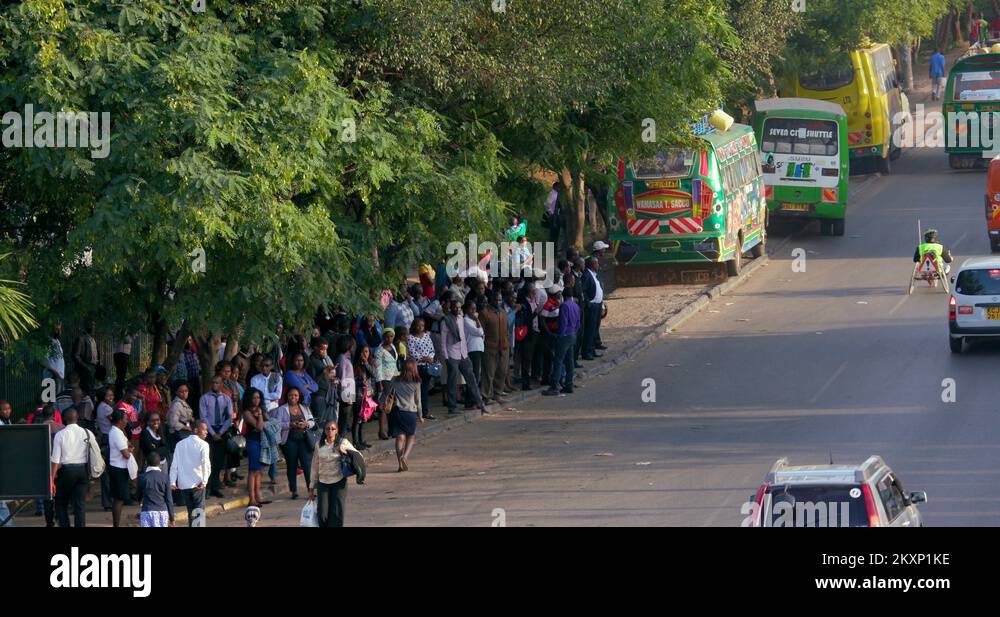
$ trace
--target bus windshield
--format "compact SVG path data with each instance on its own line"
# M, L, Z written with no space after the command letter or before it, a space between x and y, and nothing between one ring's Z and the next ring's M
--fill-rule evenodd
M696 151L692 149L674 149L659 153L654 158L642 160L636 163L634 176L638 179L679 178L685 178L691 176L691 168L695 159Z
M1000 101L1000 71L973 71L971 72L961 72L956 75L954 89L956 101Z
M846 54L838 54L836 58L804 69L799 78L800 83L803 88L816 91L834 90L851 84L854 80L854 68L850 56Z
M838 125L834 121L799 119L769 118L764 122L761 147L762 151L780 154L790 154L836 156L839 152L838 136L839 137Z

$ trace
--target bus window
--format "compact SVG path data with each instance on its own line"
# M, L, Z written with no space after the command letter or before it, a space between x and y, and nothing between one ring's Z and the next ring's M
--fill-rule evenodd
M799 81L803 88L816 91L833 90L849 85L854 81L855 71L849 54L838 54L835 58L807 68L801 73Z
M961 72L956 75L954 90L956 94L956 100L963 101L1000 101L1000 71L976 71L974 72Z
M839 152L839 134L837 124L833 121L783 118L767 118L763 127L763 142L774 142L774 152L780 154L792 154L837 156Z

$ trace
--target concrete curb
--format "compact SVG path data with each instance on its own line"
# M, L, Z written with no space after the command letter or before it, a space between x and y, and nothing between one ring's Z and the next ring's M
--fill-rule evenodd
M746 266L738 277L730 279L711 288L679 311L662 322L648 329L635 344L628 347L613 358L606 359L599 364L577 371L574 376L581 380L588 380L607 374L670 334L688 320L696 315L714 300L734 290L769 263L769 259L765 256L753 260ZM483 417L477 409L425 422L419 429L421 439L431 438L477 421ZM244 508L248 505L248 497L243 496L207 506L205 514L206 518ZM506 415L502 408L540 398L543 387L527 392L516 392L508 396L508 402L502 406L494 404L488 408L496 415ZM394 444L392 440L375 442L364 454L368 461L380 460L394 454ZM187 516L182 507L175 515L176 524L187 523ZM274 491L273 496L279 498L290 496L290 492L286 490ZM281 475L279 471L279 487Z

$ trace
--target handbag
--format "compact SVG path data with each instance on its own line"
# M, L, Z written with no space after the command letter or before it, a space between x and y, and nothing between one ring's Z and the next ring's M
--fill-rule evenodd
M391 383L383 390L379 403L379 409L385 413L391 413L395 403L395 395L394 388Z
M234 427L235 431L230 433L226 440L227 451L234 454L242 454L246 447L246 438L241 432L244 426L244 422L241 418L237 427Z
M349 455L344 455L342 454L340 458L341 473L344 478L348 478L356 475L356 471L351 464L351 460Z
M359 412L359 417L363 422L367 422L372 416L378 408L378 405L373 398L369 394L368 389L366 386L363 391L363 398Z
M519 326L515 326L515 341L520 342L524 341L527 336L528 332L528 326L524 325Z
M129 476L130 480L135 480L138 475L138 464L134 455L128 457L126 461L127 469Z
M90 430L85 429L87 433L87 437L85 441L87 449L87 457L88 470L91 479L97 479L105 472L105 463L99 448L96 443L96 437L94 442L91 441L92 434Z
M436 378L441 377L443 370L442 364L439 362L433 362L425 365L425 371L428 376Z

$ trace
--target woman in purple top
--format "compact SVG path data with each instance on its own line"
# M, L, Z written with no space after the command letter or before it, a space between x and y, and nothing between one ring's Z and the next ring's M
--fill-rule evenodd
M285 385L289 388L293 387L299 389L302 394L302 403L310 407L311 395L318 391L319 386L316 382L305 370L305 355L301 352L296 352L289 360L290 369L286 371L284 378Z

